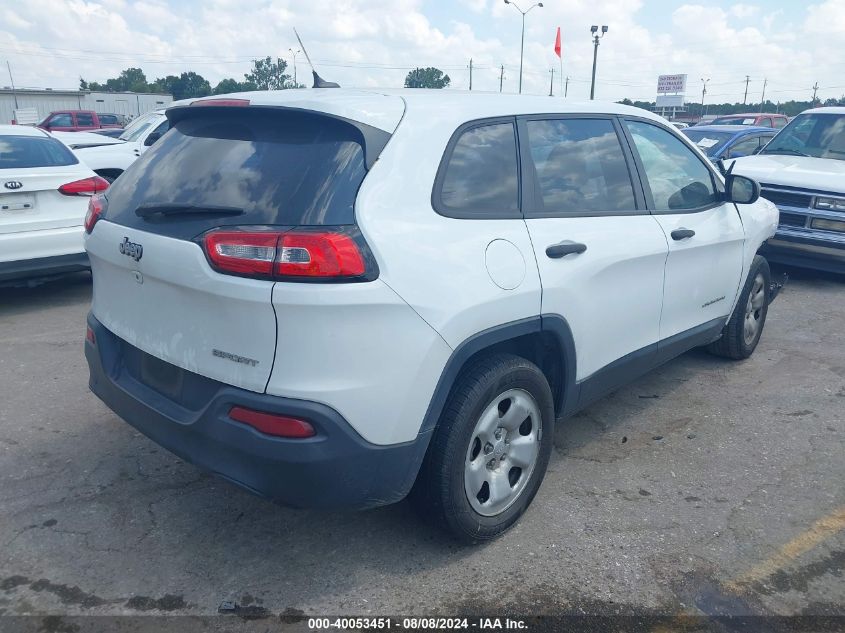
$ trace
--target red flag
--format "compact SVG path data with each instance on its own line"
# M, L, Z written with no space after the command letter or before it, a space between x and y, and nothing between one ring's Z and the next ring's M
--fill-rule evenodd
M562 56L561 33L560 26L557 29L557 34L554 49L555 52L558 57Z

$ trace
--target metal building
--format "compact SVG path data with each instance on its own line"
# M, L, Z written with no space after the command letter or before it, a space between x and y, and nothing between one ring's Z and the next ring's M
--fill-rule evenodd
M18 109L35 109L38 114L38 121L42 120L51 112L59 110L93 110L97 112L122 114L133 118L148 111L164 106L172 102L172 95L166 94L119 92L95 92L75 90L21 89L0 88L0 123L9 124L15 118L14 111Z

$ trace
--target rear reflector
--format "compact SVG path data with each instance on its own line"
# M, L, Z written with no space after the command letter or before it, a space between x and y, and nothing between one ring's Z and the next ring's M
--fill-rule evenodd
M312 231L242 231L221 229L208 232L203 239L203 245L212 266L220 272L239 275L278 279L320 279L325 280L359 278L368 271L360 246L352 237L342 232Z
M87 211L84 222L85 232L89 234L91 233L97 221L101 218L105 206L104 197L100 194L95 194L90 198Z
M209 106L240 107L248 106L250 104L250 100L244 99L210 99L206 100L200 100L192 102L190 106Z
M96 345L96 338L94 332L90 326L88 326L86 332L86 340L93 345Z
M99 192L105 191L109 186L109 182L99 176L93 176L93 177L82 179L65 184L59 187L58 191L64 195L71 196L92 196Z
M265 434L281 437L301 439L315 436L316 432L311 424L306 421L295 418L253 410L237 406L231 408L228 415L231 419L248 425Z

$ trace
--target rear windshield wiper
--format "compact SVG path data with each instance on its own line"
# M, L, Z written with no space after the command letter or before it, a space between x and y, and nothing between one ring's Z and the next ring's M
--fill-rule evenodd
M235 216L245 214L242 208L212 205L170 204L144 204L138 207L135 212L138 217L147 218L157 216L200 215L216 215Z
M790 148L777 148L769 150L764 150L760 153L767 154L788 154L800 156L805 157L810 157L810 155L802 152L798 150Z

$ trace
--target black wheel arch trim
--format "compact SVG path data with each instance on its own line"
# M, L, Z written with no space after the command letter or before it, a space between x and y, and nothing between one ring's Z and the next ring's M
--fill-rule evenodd
M430 401L419 433L426 433L435 428L451 391L467 361L478 353L495 345L524 336L548 332L555 337L563 352L563 372L559 392L555 395L555 402L560 404L557 415L566 414L577 405L578 387L575 382L576 358L574 339L567 321L561 315L547 314L526 318L495 326L471 336L455 348L448 360L441 374Z

